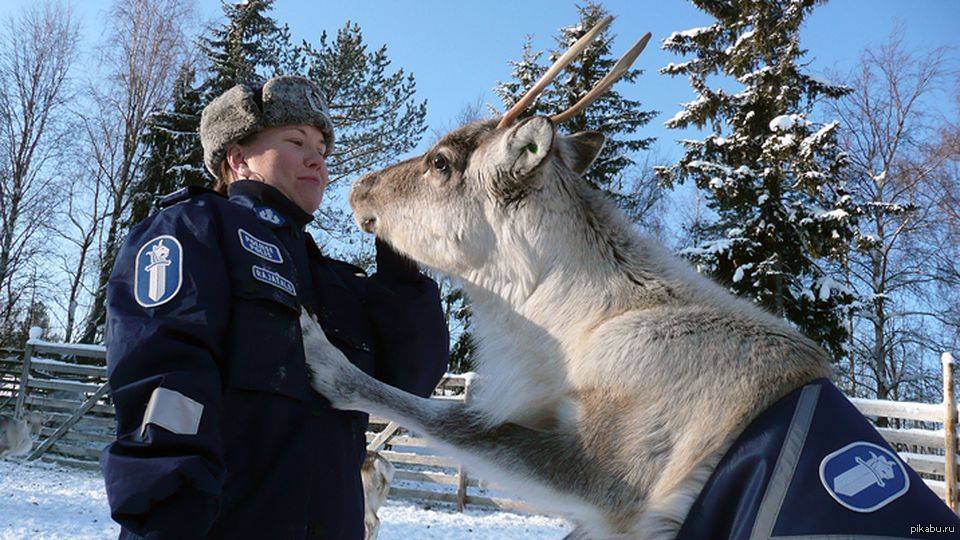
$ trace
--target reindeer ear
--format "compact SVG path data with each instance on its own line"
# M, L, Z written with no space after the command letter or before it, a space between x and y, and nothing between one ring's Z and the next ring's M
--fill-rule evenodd
M504 167L517 178L526 176L541 164L550 151L553 143L555 133L553 123L546 117L535 116L523 120L509 130L503 139L502 148L504 152L502 156Z
M605 143L605 136L598 132L594 131L584 131L562 138L560 146L562 159L571 169L578 174L583 174L595 160L602 150Z

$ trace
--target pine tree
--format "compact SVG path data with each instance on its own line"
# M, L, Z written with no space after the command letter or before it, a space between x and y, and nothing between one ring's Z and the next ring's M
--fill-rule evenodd
M674 33L665 40L662 48L680 54L692 54L694 59L662 68L661 72L672 76L687 75L697 96L665 124L670 128L705 127L713 132L701 140L684 140L685 154L677 165L657 171L666 182L693 180L704 193L716 218L696 233L706 240L685 252L699 267L735 292L792 321L801 331L824 346L839 360L844 354L844 311L853 299L830 275L830 267L845 256L852 236L852 221L858 212L845 192L841 177L846 157L836 146L836 121L822 126L807 119L817 99L841 97L849 90L819 81L802 72L799 31L804 19L821 0L692 0L695 5L718 20L710 26ZM744 86L737 94L707 84L710 76L729 77Z
M641 102L626 99L617 91L615 86L583 111L558 127L569 134L585 130L599 131L608 137L604 149L584 176L589 183L614 197L623 206L629 206L629 199L622 193L627 169L635 164L634 157L636 152L647 149L654 140L650 138L638 138L633 135L658 113L652 110L642 110ZM558 114L574 104L608 73L617 60L611 53L611 45L615 38L608 27L569 65L522 116ZM498 83L494 90L506 107L512 106L539 78L546 69L539 61L542 53L532 51L531 39L527 36L520 61L511 63L513 69L511 81ZM580 19L576 25L560 29L555 37L556 47L549 55L551 64L609 13L599 4L590 2L577 7ZM632 69L623 76L621 83L631 83L641 74L641 70Z

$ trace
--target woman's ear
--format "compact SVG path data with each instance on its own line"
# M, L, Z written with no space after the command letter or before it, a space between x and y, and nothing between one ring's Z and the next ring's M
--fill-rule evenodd
M246 178L249 174L249 169L246 163L242 148L238 144L233 144L227 149L226 158L227 164L237 178Z

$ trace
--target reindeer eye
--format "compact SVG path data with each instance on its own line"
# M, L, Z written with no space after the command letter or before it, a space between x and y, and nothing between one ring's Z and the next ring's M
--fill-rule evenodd
M448 168L448 163L445 157L438 155L433 158L432 163L433 167L438 171L443 172Z

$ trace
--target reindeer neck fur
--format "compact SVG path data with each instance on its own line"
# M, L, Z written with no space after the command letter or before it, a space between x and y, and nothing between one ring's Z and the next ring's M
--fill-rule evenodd
M588 335L604 321L635 308L668 301L666 279L657 269L661 264L653 262L661 253L639 238L616 208L561 163L547 162L544 173L554 175L539 190L531 191L526 198L508 207L490 206L487 217L497 243L481 267L472 269L460 276L474 309L480 366L486 392L478 393L478 401L489 395L488 407L500 421L532 415L531 409L563 406L543 400L543 396L569 395L571 363L577 362Z

